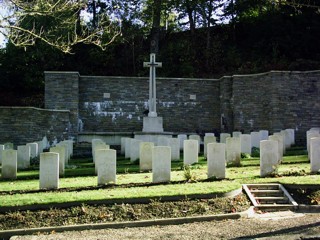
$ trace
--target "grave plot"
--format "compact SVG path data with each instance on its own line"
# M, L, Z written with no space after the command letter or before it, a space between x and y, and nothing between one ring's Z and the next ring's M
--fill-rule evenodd
M320 175L314 175L311 171L310 164L304 147L288 148L281 164L277 168L277 175L271 175L260 177L262 159L244 154L240 159L241 167L225 166L225 149L215 150L211 149L211 144L225 146L223 143L208 143L208 155L206 159L198 150L198 140L183 140L187 142L192 141L197 156L192 164L188 164L188 171L184 168L185 162L183 158L173 161L169 153L171 149L169 146L150 146L151 153L155 148L154 157L146 161L152 161L151 169L146 169L146 172L140 172L140 159L134 162L120 154L115 155L115 150L111 150L113 154L112 161L112 174L107 170L111 166L108 161L104 161L106 154L102 154L101 160L93 161L93 156L79 159L73 156L66 165L64 175L59 177L60 161L54 158L47 167L36 165L36 161L30 165L30 170L26 169L21 172L17 171L17 180L13 185L1 179L0 184L2 191L0 195L0 200L3 206L20 205L47 204L53 201L59 203L77 201L95 201L128 198L162 197L173 195L214 194L228 192L240 188L243 182L253 181L259 183L284 181L285 183L296 182L308 183L320 179ZM18 194L27 193L27 199L19 198ZM42 198L28 198L34 194L41 194ZM40 170L44 168L54 170L47 174L49 170ZM109 151L109 149L102 148L102 152ZM95 166L98 166L97 175L95 173ZM275 142L278 147L279 143L275 140L270 142ZM139 143L140 150L144 143ZM278 158L278 151L270 151L276 152ZM108 175L112 179L107 179ZM42 192L37 192L43 188Z

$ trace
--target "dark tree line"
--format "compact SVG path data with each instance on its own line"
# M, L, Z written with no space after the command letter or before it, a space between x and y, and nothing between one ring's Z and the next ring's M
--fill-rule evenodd
M316 1L280 0L199 0L195 1L187 0L180 1L158 0L143 0L121 1L91 0L80 9L90 17L84 22L79 13L76 17L79 24L87 24L87 32L80 32L85 28L77 28L83 38L99 27L101 18L108 16L109 24L117 23L117 32L120 28L121 34L117 36L102 50L98 43L108 42L114 33L110 27L110 32L94 43L80 41L69 47L71 54L65 54L55 46L49 45L39 39L35 39L35 43L25 48L20 48L11 41L0 51L0 105L20 105L43 106L44 76L43 71L78 71L83 75L148 76L148 70L142 67L142 62L148 60L150 51L159 53L157 59L163 62L163 68L157 73L161 76L176 77L193 77L216 78L226 75L254 73L272 70L309 70L320 69L320 46L318 42L320 38L320 8ZM25 27L33 27L25 15L20 24ZM42 15L37 21L55 24L49 21Z

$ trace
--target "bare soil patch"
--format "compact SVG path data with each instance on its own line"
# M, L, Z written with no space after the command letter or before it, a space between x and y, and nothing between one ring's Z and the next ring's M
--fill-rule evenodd
M148 204L123 204L101 205L85 205L72 207L63 209L53 208L48 210L22 211L9 212L0 214L0 230L14 229L69 225L95 223L116 222L142 220L180 217L207 215L241 212L248 209L250 203L246 195L241 194L232 198L227 197L223 198L190 200L186 199L182 201L168 202L152 201Z

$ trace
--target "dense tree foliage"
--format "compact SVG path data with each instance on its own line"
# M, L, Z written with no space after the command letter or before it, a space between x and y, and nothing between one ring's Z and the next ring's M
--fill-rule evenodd
M180 1L172 0L94 0L82 1L68 1L82 4L81 13L81 28L76 28L81 36L87 36L91 33L97 33L102 19L108 19L109 23L117 23L118 31L111 27L102 34L99 44L92 38L92 43L83 41L68 45L68 50L73 54L64 54L59 47L37 38L28 42L28 35L15 35L0 52L0 105L25 105L42 106L43 82L43 72L52 70L57 71L77 71L85 75L148 76L148 70L143 67L142 62L148 60L150 51L158 52L158 59L163 62L163 68L157 73L162 76L175 77L199 77L214 78L235 73L253 73L274 70L312 70L320 68L320 46L318 42L320 38L320 5L318 1L288 0L187 0ZM44 25L53 31L49 34L52 43L59 35L63 41L67 35L61 33L68 30L59 27L61 23L53 17L56 13L31 16L24 16L17 26L34 31ZM20 40L32 45L26 48L15 47ZM18 0L34 7L33 3L50 2L37 0L31 1ZM68 20L68 14L59 15L63 23ZM21 8L15 10L21 15ZM107 45L104 51L101 45ZM18 23L12 20L13 25ZM117 35L119 29L122 33ZM153 47L152 42L157 44Z

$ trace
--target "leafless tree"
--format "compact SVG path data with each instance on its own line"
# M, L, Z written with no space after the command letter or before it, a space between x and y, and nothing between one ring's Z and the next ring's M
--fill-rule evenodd
M107 16L99 16L98 20L94 26L88 24L90 16L86 14L87 1L83 0L0 0L0 32L16 46L25 47L36 44L36 42L41 41L66 53L71 53L73 46L80 43L96 45L103 49L115 40L120 33L120 22Z

